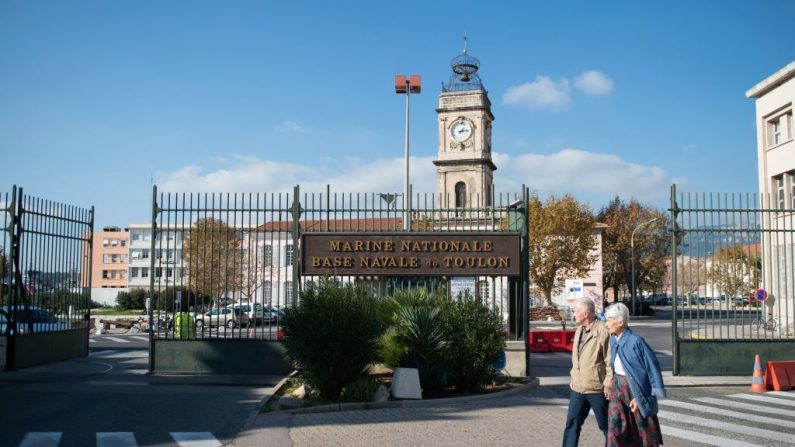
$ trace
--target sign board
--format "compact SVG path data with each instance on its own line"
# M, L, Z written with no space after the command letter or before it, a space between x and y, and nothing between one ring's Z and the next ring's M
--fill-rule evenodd
M307 275L430 276L520 276L520 235L516 233L455 233L451 232L419 233L303 233L301 246L302 274Z
M573 300L585 297L584 296L583 279L565 279L565 289L567 298Z
M460 294L464 294L468 292L472 297L476 296L476 277L454 277L450 279L450 287L451 295L453 299L458 299Z
M756 299L759 301L763 301L768 298L768 294L766 290L762 288L761 288L756 291Z

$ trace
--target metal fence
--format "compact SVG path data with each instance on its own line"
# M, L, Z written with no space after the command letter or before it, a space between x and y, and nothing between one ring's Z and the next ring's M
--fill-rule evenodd
M292 193L213 194L209 193L158 193L155 187L153 201L153 235L138 237L135 228L131 228L131 282L139 279L146 268L152 296L151 329L152 340L275 340L279 335L279 322L284 309L298 302L300 291L307 282L319 279L300 273L300 235L304 233L327 232L505 232L519 230L510 215L521 194L496 194L488 200L478 197L467 197L465 202L479 206L451 208L443 206L435 195L415 195L412 201L410 228L406 228L402 194L332 193L329 188L323 193L301 193L297 185ZM449 277L426 276L408 277L338 276L343 281L362 285L381 297L403 288L425 287L431 289L448 286ZM512 291L507 277L476 277L475 294L499 311L507 322L510 316L517 320L512 326L519 329L521 323L510 293L517 294L519 289ZM149 251L146 267L134 253L137 249Z
M759 348L767 343L795 341L795 270L792 265L795 252L795 212L792 202L755 194L713 194L677 193L674 185L671 192L672 230L676 236L672 240L671 274L673 297L673 334L675 342L693 342L695 346L711 343L714 354L715 345L721 343L730 348L719 355L736 356L739 342Z
M0 249L0 275L2 282L0 293L0 335L6 337L6 368L11 369L82 355L87 352L90 303L91 246L93 230L93 208L83 208L25 195L22 188L14 186L11 193L1 194L3 214L1 220L3 225Z

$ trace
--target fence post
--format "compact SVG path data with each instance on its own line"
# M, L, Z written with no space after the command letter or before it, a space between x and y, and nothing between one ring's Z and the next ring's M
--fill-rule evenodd
M672 235L671 240L671 251L672 255L671 272L672 279L671 283L673 299L672 300L672 357L673 361L672 370L672 375L679 375L679 369L678 345L677 324L677 308L678 290L677 267L677 243L678 234L676 221L678 212L678 208L676 202L676 184L671 184L670 195L671 231Z
M149 373L153 373L155 369L154 340L153 327L153 315L154 301L153 297L155 278L155 240L157 221L157 216L159 212L159 208L157 204L157 186L153 184L152 191L152 207L150 247L150 270L149 274L150 282L149 296L147 299L147 314L149 322Z
M295 185L293 195L293 201L291 208L292 229L291 229L293 244L292 286L291 295L291 301L294 306L298 301L298 293L300 285L300 269L301 249L299 245L300 233L300 229L301 205L299 199L300 189L299 185Z

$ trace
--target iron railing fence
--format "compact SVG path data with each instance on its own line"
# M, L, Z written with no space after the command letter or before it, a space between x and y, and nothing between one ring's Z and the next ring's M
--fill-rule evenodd
M743 194L677 193L673 186L671 211L674 233L671 262L674 336L682 340L795 340L795 269L792 264L795 253L795 210L791 201L779 201L777 197Z
M24 194L23 189L14 186L11 193L1 193L3 214L0 218L3 227L0 242L0 275L2 282L0 297L2 332L13 337L33 335L37 333L62 331L87 327L90 308L91 259L94 210L56 202Z
M410 228L404 228L405 216L402 194L348 193L301 193L297 185L292 193L159 193L154 188L152 225L156 230L153 236L144 235L136 240L136 231L152 231L131 229L130 283L147 281L151 292L150 333L153 339L212 339L273 340L278 337L279 323L283 310L299 301L299 292L307 282L317 280L316 276L302 275L299 269L301 234L317 232L496 232L519 231L511 227L510 210L522 198L522 194L495 194L489 198L468 196L462 200L474 206L453 208L440 205L441 200L433 195L415 194L412 200ZM424 276L412 277L372 277L339 275L339 280L363 285L376 295L383 296L405 287L445 288L449 278ZM507 277L478 277L475 292L508 318L509 298L509 282ZM136 250L148 251L146 259L136 256ZM248 318L242 316L235 309L242 309Z

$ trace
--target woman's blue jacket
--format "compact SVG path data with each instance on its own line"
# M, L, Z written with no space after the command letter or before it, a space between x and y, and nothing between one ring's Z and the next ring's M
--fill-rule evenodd
M627 327L617 342L615 337L610 337L611 359L611 366L615 372L615 356L620 354L623 367L626 372L631 393L637 404L640 412L644 418L658 413L657 397L664 398L666 394L660 368L659 363L653 351L643 338L636 334Z

